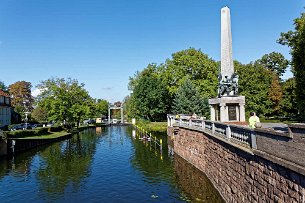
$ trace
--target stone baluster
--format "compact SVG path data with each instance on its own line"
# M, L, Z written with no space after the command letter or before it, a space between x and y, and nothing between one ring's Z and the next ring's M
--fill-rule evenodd
M231 129L229 125L227 125L226 128L226 138L229 139L231 138Z
M212 124L212 134L215 134L215 125L213 121Z
M202 129L205 130L205 122L206 121L202 120Z
M254 130L251 130L251 139L250 137L251 141L250 139L250 145L252 149L257 149L256 138L256 134Z

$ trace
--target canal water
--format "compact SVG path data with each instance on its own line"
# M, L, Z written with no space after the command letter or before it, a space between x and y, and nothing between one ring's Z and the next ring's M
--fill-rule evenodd
M20 202L24 203L32 202L126 202L224 202L205 175L178 156L168 152L166 140L167 135L156 135L163 140L162 154L159 147L153 143L141 141L135 134L132 127L120 126L111 127L99 127L85 130L67 140L55 143L25 152L10 158L0 158L0 202Z

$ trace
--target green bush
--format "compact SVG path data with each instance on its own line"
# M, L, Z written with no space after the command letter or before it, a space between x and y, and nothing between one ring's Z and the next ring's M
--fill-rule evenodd
M49 132L58 132L63 130L63 126L52 126L49 128Z
M6 133L8 138L19 138L31 136L37 136L44 135L48 133L48 128L37 128L33 130L21 130L11 131Z

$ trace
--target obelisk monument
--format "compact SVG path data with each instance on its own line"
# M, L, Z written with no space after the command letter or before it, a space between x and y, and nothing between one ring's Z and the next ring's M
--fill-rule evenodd
M231 27L230 10L227 6L221 9L221 64L219 76L218 78L219 80L218 97L216 98L209 99L210 111L211 120L214 121L226 122L243 123L245 122L245 97L238 95L238 75L234 71L233 59L232 54L232 40Z
M232 43L231 26L230 13L230 9L227 7L225 7L221 9L221 70L222 80L225 80L225 76L227 76L227 78L231 78L234 72L233 58L232 55Z

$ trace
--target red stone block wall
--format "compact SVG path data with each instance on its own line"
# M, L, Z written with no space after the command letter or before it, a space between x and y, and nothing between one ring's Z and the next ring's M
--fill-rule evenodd
M248 153L238 148L236 148L203 132L194 131L189 129L180 128L178 135L175 135L174 142L174 151L183 158L205 173L210 180L223 197L226 202L286 202L300 202L305 203L305 179L304 175L274 163L258 155Z

